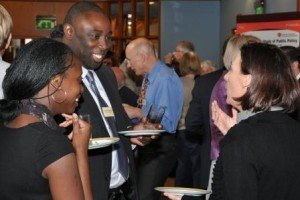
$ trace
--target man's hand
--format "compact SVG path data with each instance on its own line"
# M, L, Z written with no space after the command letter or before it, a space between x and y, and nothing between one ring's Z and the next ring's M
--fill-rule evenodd
M144 146L150 143L152 140L158 138L155 136L141 136L137 137L131 137L130 139L131 143L139 146Z
M172 53L168 53L164 58L165 63L167 64L171 64L173 59L173 57Z
M146 117L143 117L140 122L141 123L136 124L133 128L133 130L153 130L162 129L162 125L161 124L153 123L148 122Z
M154 124L148 123L145 117L141 119L141 122L133 127L133 130L149 130L154 129L152 130L160 129L162 128L161 124ZM140 146L144 146L151 142L153 140L157 138L157 136L153 135L151 136L147 136L131 137L131 139L130 139L132 143Z

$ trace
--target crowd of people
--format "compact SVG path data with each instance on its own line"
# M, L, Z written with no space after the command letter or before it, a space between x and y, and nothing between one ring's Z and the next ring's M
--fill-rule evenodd
M249 199L268 200L295 200L300 198L300 158L298 160L300 136L300 49L291 46L279 47L264 43L254 36L238 35L230 37L224 44L222 56L224 66L217 70L214 61L201 61L192 42L183 40L176 45L175 51L166 55L163 61L158 58L157 51L151 41L145 38L137 38L128 43L124 52L126 57L121 65L110 50L112 37L110 19L98 5L90 1L76 2L68 11L62 24L56 26L48 38L36 39L23 46L10 65L0 59L0 199L58 199L133 200L161 200L162 194L153 188L164 185L169 175L177 164L175 179L175 187L200 188L211 191L211 194L200 196L176 195L166 192L162 195L172 200L190 199L233 200ZM0 58L9 46L12 38L13 21L9 13L0 4ZM110 137L118 137L118 142L107 147L88 150L91 134L93 138ZM122 131L150 129L164 129L160 136L142 135L130 137L118 133ZM138 92L132 91L126 83L128 69L143 80ZM148 121L149 112L155 107L163 108L163 114L159 121ZM79 117L87 114L91 117L88 122Z

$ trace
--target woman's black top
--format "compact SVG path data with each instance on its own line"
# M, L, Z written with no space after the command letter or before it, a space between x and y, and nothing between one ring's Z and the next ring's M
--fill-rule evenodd
M51 199L51 195L48 180L42 177L42 170L52 163L66 155L74 152L71 144L67 137L63 135L61 131L55 131L42 123L36 123L20 128L12 129L14 128L8 128L2 125L0 127L0 199L4 199L8 200L12 199L33 200L38 200Z

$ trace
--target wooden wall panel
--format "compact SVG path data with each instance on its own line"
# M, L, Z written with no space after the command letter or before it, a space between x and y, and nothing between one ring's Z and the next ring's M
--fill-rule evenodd
M35 25L35 20L37 15L52 15L56 16L56 23L61 24L67 11L75 2L33 2L27 1L29 2L23 1L0 1L0 4L4 6L12 16L14 25L13 30L13 38L21 38L19 39L28 38L34 38L45 37L49 35L49 30L36 30ZM100 2L96 2L105 10L107 6Z

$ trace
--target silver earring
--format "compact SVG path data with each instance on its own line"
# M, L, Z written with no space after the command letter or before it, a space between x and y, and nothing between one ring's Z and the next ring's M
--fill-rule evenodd
M67 97L67 92L64 90L60 88L58 88L55 93L51 95L51 99L55 102L59 104L63 103L66 99ZM57 99L55 96L55 94L57 94L60 93L62 94L58 96L62 96L61 95L64 97L61 99Z

